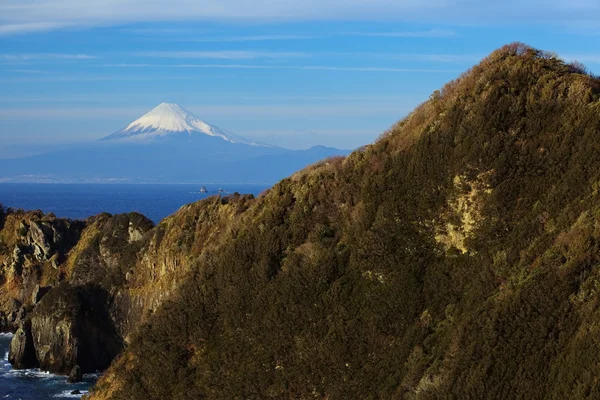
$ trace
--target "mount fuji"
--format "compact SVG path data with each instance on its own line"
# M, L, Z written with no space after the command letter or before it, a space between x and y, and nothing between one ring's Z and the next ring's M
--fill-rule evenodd
M255 144L239 136L226 132L219 128L203 121L184 108L176 104L170 103L161 103L161 104L131 123L126 127L100 140L138 140L142 141L175 136L189 136L201 134L221 138L231 143L236 143Z
M0 161L0 182L69 182L192 183L273 183L312 163L331 156L346 155L348 151L321 146L316 146L306 150L291 150L252 141L226 131L201 119L177 104L162 103L123 128L95 142L75 147L32 156Z

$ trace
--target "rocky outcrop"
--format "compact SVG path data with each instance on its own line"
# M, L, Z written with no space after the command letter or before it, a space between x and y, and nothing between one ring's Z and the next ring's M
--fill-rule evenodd
M122 348L122 337L114 325L124 319L118 312L110 311L114 295L124 288L126 272L132 269L146 232L153 227L153 223L142 215L133 213L113 216L104 214L82 221L63 220L37 212L2 212L2 225L0 231L0 331L18 331L12 343L11 360L15 368L29 368L33 366L59 374L86 373L106 368Z
M68 381L70 383L76 383L81 381L83 377L83 374L81 368L77 365L75 366L74 366L69 374Z
M73 372L87 373L105 369L122 349L138 326L174 292L199 258L204 258L217 249L230 230L237 228L227 223L247 207L253 197L236 195L229 198L215 198L186 206L156 227L144 216L134 213L115 215L104 213L81 222L57 219L53 216L39 213L12 212L4 215L4 228L0 230L0 329L13 332L27 319L25 338L31 338L26 342L20 336L13 342L16 349L26 346L34 351L29 363L20 363L15 356L14 366L18 368L33 364L47 371L77 377Z
M13 331L17 329L20 318L15 313L24 308L25 313L32 308L50 288L62 279L61 273L58 269L59 265L65 261L69 252L77 242L86 224L82 221L73 221L57 218L51 214L45 215L39 211L29 212L3 210L0 234L0 315L4 314L4 318L0 317L0 331Z
M70 374L77 365L83 373L87 373L105 369L116 355L122 350L122 344L114 329L106 311L107 295L101 288L92 286L80 287L74 287L67 283L61 283L47 294L36 308L31 317L31 330L36 357L41 369L60 374Z
M9 362L17 369L23 369L38 367L31 329L31 321L24 321L14 335L9 351Z

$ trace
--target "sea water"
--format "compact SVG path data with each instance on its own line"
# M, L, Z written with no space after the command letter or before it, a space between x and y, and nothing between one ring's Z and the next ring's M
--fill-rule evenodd
M0 363L0 399L42 400L49 399L66 399L71 398L78 399L88 392L89 387L93 385L98 378L98 374L85 374L82 382L71 384L67 382L67 377L50 374L37 369L19 370L13 370L8 360L8 353L12 334L0 333L0 353L3 357ZM77 390L82 394L70 394Z
M203 185L178 184L26 184L0 183L0 203L6 207L19 208L27 210L41 210L47 213L51 212L60 217L75 219L84 219L90 216L105 212L113 214L135 212L141 213L156 223L165 217L173 213L185 204L192 203L210 196L234 194L234 192L257 195L267 189L268 185L218 184L204 185L206 192L201 192Z

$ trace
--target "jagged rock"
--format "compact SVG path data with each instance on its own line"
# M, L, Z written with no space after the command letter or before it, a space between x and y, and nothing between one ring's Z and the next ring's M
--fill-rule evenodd
M9 361L15 369L24 369L33 368L38 365L34 347L30 321L25 321L20 326L11 342L9 352Z
M23 251L19 245L15 245L12 253L12 257L8 266L8 272L7 276L9 285L11 284L17 276L21 275L23 269L24 257Z
M44 261L50 258L52 251L52 246L54 239L52 232L52 228L50 228L43 223L31 221L27 238L28 245L33 248L33 254L38 261Z
M35 287L32 294L31 301L33 305L37 304L48 291L50 289L46 287L41 287L38 283Z
M83 376L81 369L78 365L75 365L69 374L68 381L70 383L76 383L81 381Z
M13 299L9 300L7 307L7 316L8 322L13 323L17 322L19 310L21 309L22 305L18 300L13 298Z
M131 213L111 216L107 214L102 214L94 218L93 223L98 231L93 240L82 250L72 268L71 284L82 285L89 283L96 283L110 290L117 286L122 284L125 280L124 266L130 267L135 262L142 235L153 227L153 222L140 214Z
M47 293L39 303L32 315L31 320L34 346L36 355L41 369L60 374L69 374L75 366L79 366L82 373L93 372L107 368L111 361L122 348L122 344L104 308L108 301L106 293L98 287L75 287L66 283L62 283Z
M25 320L25 319L27 315L27 308L24 306L22 306L18 311L16 314L16 318L15 322L18 323Z
M72 390L74 391L70 392L70 394L75 395L81 395L82 393L78 390Z

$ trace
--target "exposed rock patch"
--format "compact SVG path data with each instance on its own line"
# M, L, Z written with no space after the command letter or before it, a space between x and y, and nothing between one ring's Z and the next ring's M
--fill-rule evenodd
M435 238L437 242L444 246L448 250L454 247L464 254L469 251L467 246L466 241L473 233L478 224L481 220L481 208L486 195L490 195L491 191L486 179L490 172L478 174L475 178L471 178L467 175L458 175L454 177L453 182L455 196L448 200L448 212L444 219L438 224Z

